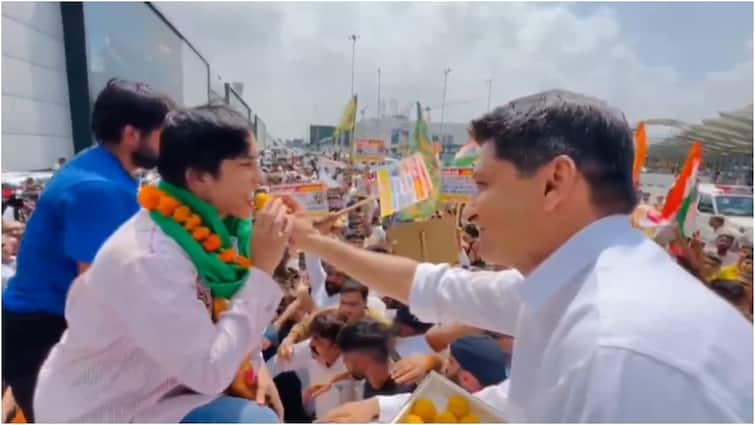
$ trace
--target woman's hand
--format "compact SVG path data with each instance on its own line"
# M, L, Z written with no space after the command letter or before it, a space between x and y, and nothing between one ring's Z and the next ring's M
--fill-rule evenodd
M256 214L251 245L252 264L256 267L272 276L276 267L280 262L289 240L293 226L293 222L289 220L286 214L286 206L278 197L271 202L267 202L263 208Z
M282 422L284 418L284 409L277 388L264 363L261 363L260 369L257 376L257 382L256 403L261 406L268 405L275 411Z

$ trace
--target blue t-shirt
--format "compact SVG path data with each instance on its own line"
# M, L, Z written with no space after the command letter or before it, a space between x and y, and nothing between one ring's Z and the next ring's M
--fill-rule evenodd
M102 146L96 146L83 152L67 163L57 172L42 194L28 223L20 245L17 260L17 272L3 292L2 309L17 313L49 313L63 316L68 289L78 273L77 262L90 264L101 246L118 227L136 213L139 208L136 200L137 182L123 168L115 156Z

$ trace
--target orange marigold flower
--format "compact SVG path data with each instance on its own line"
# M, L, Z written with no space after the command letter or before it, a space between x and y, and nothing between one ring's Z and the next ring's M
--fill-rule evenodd
M243 256L237 256L235 260L235 264L240 267L243 268L248 268L252 265L251 264L249 259Z
M222 262L227 263L233 263L236 255L234 250L229 248L229 249L224 250L219 254L219 258Z
M188 231L192 231L201 224L201 220L199 216L195 214L192 214L186 221L184 224L184 228Z
M153 186L149 185L146 185L141 187L138 193L137 198L140 205L144 208L150 211L157 209L162 196L160 190Z
M163 216L168 217L172 215L175 209L179 206L179 202L175 199L166 195L163 195L160 200L157 209Z
M219 249L221 245L221 241L219 237L217 235L213 234L206 238L203 244L203 248L208 252L213 252Z
M184 223L191 215L191 211L188 207L184 206L179 206L173 213L173 218L176 222L180 223Z
M202 227L197 227L192 233L192 237L196 240L200 242L204 241L210 234L211 233L209 228L201 226Z

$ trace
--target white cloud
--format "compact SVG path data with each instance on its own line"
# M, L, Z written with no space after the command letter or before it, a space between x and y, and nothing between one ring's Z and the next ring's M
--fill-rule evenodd
M501 104L515 97L553 88L564 88L600 97L625 111L630 121L653 117L696 120L752 102L753 83L752 40L740 41L747 50L742 62L726 70L711 64L704 78L691 81L681 69L646 65L641 51L634 50L625 40L626 31L609 8L597 8L590 16L579 16L563 5L512 3L164 3L158 5L227 79L244 81L246 98L274 135L285 137L306 137L308 124L335 124L350 93L351 47L348 35L358 32L356 78L361 107L367 105L367 117L376 113L377 68L382 67L382 99L396 98L402 107L416 100L439 109L442 97L443 69L449 65L453 70L449 78L447 120L464 123L485 111L487 99L486 79L493 77L493 104Z

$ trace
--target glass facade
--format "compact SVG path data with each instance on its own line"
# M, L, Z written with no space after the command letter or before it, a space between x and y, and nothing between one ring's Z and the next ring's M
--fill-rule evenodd
M246 104L238 93L232 88L230 84L226 83L225 87L226 89L226 99L229 106L238 112L245 117L254 124L253 121L253 117L251 108Z
M153 9L143 2L128 3L114 2L83 2L83 9L86 34L86 47L89 87L92 102L108 80L115 77L147 83L156 90L169 96L180 105L188 107L206 104L208 100L209 66Z

